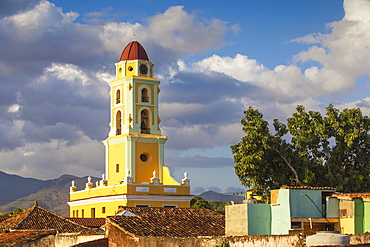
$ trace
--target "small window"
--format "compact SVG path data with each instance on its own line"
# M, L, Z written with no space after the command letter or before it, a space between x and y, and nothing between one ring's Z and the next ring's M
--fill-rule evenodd
M141 92L142 102L149 102L148 88L147 90L147 88L143 88Z
M128 69L129 71L133 71L133 67L130 66Z
M84 209L82 209L81 212L81 217L84 218Z
M291 229L302 229L302 222L291 222Z
M106 208L104 207L102 207L102 213L105 214L106 212Z
M137 204L134 206L139 207L148 207L151 205L147 204Z
M75 218L75 210L72 211L73 218Z
M120 135L121 133L122 126L121 124L122 118L121 111L118 111L116 115L116 135Z
M150 134L150 130L149 117L149 111L145 109L141 111L141 124L140 129L141 127L141 133L146 134Z
M120 90L117 90L116 95L116 104L122 103L121 102L121 95Z
M91 208L91 218L95 218L95 208Z
M146 162L148 160L148 156L146 154L142 154L140 155L140 159L142 162Z
M119 173L119 164L116 164L116 173Z
M78 214L79 214L78 210L76 210L76 218L80 217L79 216Z
M347 209L340 209L340 218L348 218Z

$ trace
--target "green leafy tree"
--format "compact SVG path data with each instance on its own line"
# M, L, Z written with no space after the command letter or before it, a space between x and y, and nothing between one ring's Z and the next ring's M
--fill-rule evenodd
M207 201L201 197L195 196L194 196L191 201L190 204L191 208L205 208L210 209L216 212L221 214L225 214L225 206L227 205L231 205L231 202L224 203L219 201Z
M13 211L9 212L7 212L0 214L0 216L14 216L19 214L23 212L24 210L19 208L15 208Z
M330 186L344 192L365 192L370 184L370 160L367 155L370 150L370 138L369 134L370 122L368 116L363 116L361 110L357 108L351 109L346 109L341 112L330 105L326 108L327 112L325 116L315 111L306 111L304 107L299 105L292 117L287 119L287 124L280 123L276 118L273 123L274 133L271 133L268 123L260 112L251 107L244 112L245 116L242 120L243 130L246 134L239 143L230 147L234 156L235 172L244 186L256 188L256 193L267 195L269 190L278 188L283 185Z

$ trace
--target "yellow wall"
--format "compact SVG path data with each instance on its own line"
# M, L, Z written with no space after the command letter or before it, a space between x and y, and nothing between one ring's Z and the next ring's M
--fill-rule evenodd
M126 143L121 143L113 145L109 145L108 160L109 160L108 179L108 185L120 184L118 183L123 180L123 177L127 175L127 169L125 159L126 161L126 147L127 143L125 142ZM119 171L117 174L116 169L116 164L119 164Z
M354 201L344 200L340 200L340 204L339 205L341 213L340 218L341 233L344 234L355 234L355 227L354 208ZM346 213L345 214L343 213L344 209Z
M136 155L135 159L136 167L136 175L135 182L137 183L150 182L150 178L153 177L153 171L156 171L158 178L160 173L159 168L159 144L155 143L141 143L137 142L136 145ZM140 155L143 154L147 154L149 158L148 162L144 162L140 160Z
M136 63L126 63L126 77L131 77L135 74L136 68ZM132 71L129 71L129 67L132 67L133 68Z
M82 190L70 193L70 202L83 202L84 200L93 199L99 200L99 202L94 202L86 205L70 206L70 217L77 217L77 209L78 211L78 217L82 217L82 210L84 210L84 218L91 218L91 208L95 208L95 218L110 216L115 214L119 206L137 206L137 204L148 204L153 207L162 207L166 205L177 205L177 207L190 207L190 201L186 202L176 201L178 197L174 196L172 201L156 201L134 200L126 201L123 196L121 201L109 201L111 196L117 196L126 194L129 195L142 195L143 197L153 195L164 196L168 198L173 195L190 195L190 186L165 186L161 185L125 184L120 184L122 185L96 187L89 189ZM137 192L137 187L148 187L148 192ZM176 193L165 193L165 188L176 189ZM106 213L102 213L102 207L105 207Z

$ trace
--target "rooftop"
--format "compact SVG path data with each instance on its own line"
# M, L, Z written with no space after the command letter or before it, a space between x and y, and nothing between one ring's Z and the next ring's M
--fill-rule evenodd
M138 216L155 216L159 217L164 216L214 216L212 215L219 216L224 216L222 215L209 209L203 208L180 208L160 207L119 207L119 212L125 211L126 210Z
M125 47L121 55L120 60L120 61L129 60L144 60L149 61L146 51L140 43L136 41L132 41Z
M220 236L225 234L225 220L223 215L217 216L196 216L191 215L187 216L160 216L162 217L154 216L118 216L108 217L108 221L118 227L127 234L134 236L142 236L165 237L169 236L172 237L185 237L208 236Z
M26 230L24 231L13 231L5 233L0 233L0 246L19 246L26 243L30 242L46 237L50 235L55 235L57 231L53 230Z
M78 232L86 234L96 234L95 232L88 228L71 221L65 218L36 205L29 209L28 209L23 212L0 223L0 232L3 232L13 230L49 230L51 229L56 230L62 233L67 233Z

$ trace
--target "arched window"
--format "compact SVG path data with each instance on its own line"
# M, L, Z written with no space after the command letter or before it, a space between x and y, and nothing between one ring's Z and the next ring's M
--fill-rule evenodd
M122 103L121 102L121 94L119 88L116 92L116 104Z
M145 109L141 111L141 133L148 134L150 134L150 128L149 111Z
M141 96L142 100L140 101L145 102L149 102L149 97L148 90L147 88L143 88L141 92Z
M116 114L116 135L120 135L121 133L122 124L121 120L122 118L121 111L118 111Z

